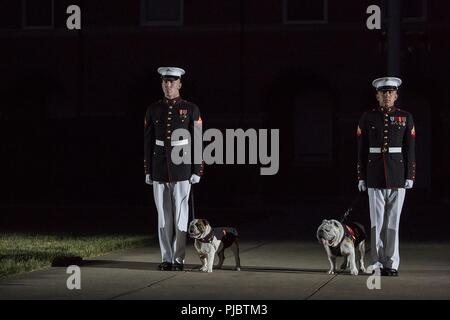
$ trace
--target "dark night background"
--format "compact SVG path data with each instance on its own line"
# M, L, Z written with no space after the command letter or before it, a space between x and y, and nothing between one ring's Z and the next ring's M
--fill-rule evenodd
M402 223L404 237L436 235L432 228L436 222L448 224L450 184L449 154L450 120L450 11L447 0L392 0L403 8L398 23L398 40L392 48L389 43L387 1L287 0L144 0L140 1L72 0L0 0L0 184L0 230L64 230L103 231L107 230L155 232L156 212L150 187L144 184L143 159L143 118L147 106L162 96L157 66L171 65L185 68L187 73L183 80L182 97L199 104L205 128L280 128L280 170L276 176L259 176L259 165L207 165L201 183L195 186L196 214L220 222L247 221L262 215L298 211L299 223L307 225L308 237L313 237L316 227L323 217L339 217L357 195L356 162L356 126L361 113L377 105L371 81L394 70L403 80L398 105L414 114L417 134L417 179L413 190L407 192ZM66 7L77 3L82 9L82 31L66 30ZM379 4L383 11L382 30L368 30L366 8L372 4ZM356 218L368 223L367 199L357 204Z

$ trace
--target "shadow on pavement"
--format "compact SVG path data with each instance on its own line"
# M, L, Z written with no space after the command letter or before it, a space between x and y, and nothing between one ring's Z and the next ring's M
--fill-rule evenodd
M104 260L88 260L82 262L80 266L102 268L117 268L121 269L144 270L150 270L159 271L158 268L159 263L151 262L124 261ZM278 267L256 266L242 266L240 272L256 272L279 273L317 273L326 275L327 270L323 269L299 268L282 268ZM190 272L188 271L198 272L200 268L200 265L190 264L185 264L185 271ZM236 272L232 266L225 266L221 269L214 268L214 271L229 271Z
M158 267L160 262L154 263L156 262L148 262L126 261L104 260L87 260L82 262L80 266L83 267L106 268L114 268L136 270L148 270L159 271ZM198 265L185 264L185 271L193 270L201 267Z

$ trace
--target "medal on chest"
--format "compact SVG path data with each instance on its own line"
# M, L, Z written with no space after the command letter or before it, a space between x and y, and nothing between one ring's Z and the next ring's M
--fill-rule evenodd
M402 126L406 126L406 117L397 117L391 116L390 119L391 125Z
M186 119L188 112L188 110L186 109L179 109L178 111L179 115L183 120Z

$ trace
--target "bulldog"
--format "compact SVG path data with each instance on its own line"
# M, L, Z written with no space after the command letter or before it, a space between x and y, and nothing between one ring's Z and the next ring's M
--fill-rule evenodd
M212 272L216 252L220 260L219 261L215 269L221 269L225 258L224 253L226 248L230 247L234 254L236 265L234 270L240 271L240 260L239 253L238 234L235 228L226 227L212 228L206 219L194 219L189 225L188 231L191 238L195 239L194 246L198 253L202 264L200 271L205 272Z
M328 257L331 267L327 274L334 274L336 271L336 256L344 256L344 261L341 266L341 271L345 271L349 266L351 275L358 275L358 269L356 265L356 252L355 248L357 247L359 252L359 270L362 272L367 273L366 269L364 265L365 245L366 234L363 226L356 222L350 222L346 224L343 224L336 220L323 220L321 225L318 227L316 236L319 241L324 247Z

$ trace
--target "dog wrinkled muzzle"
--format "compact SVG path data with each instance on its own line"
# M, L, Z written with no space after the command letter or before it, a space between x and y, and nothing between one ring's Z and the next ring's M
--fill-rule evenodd
M189 232L189 236L192 238L197 238L201 235L200 234L199 232L196 232L196 230L191 230L190 228Z
M196 224L194 220L189 226L188 231L190 237L193 238L197 238L200 234L200 233Z
M317 231L317 237L320 243L327 246L333 247L339 244L339 242L344 234L343 226L339 221L335 220L323 220Z

